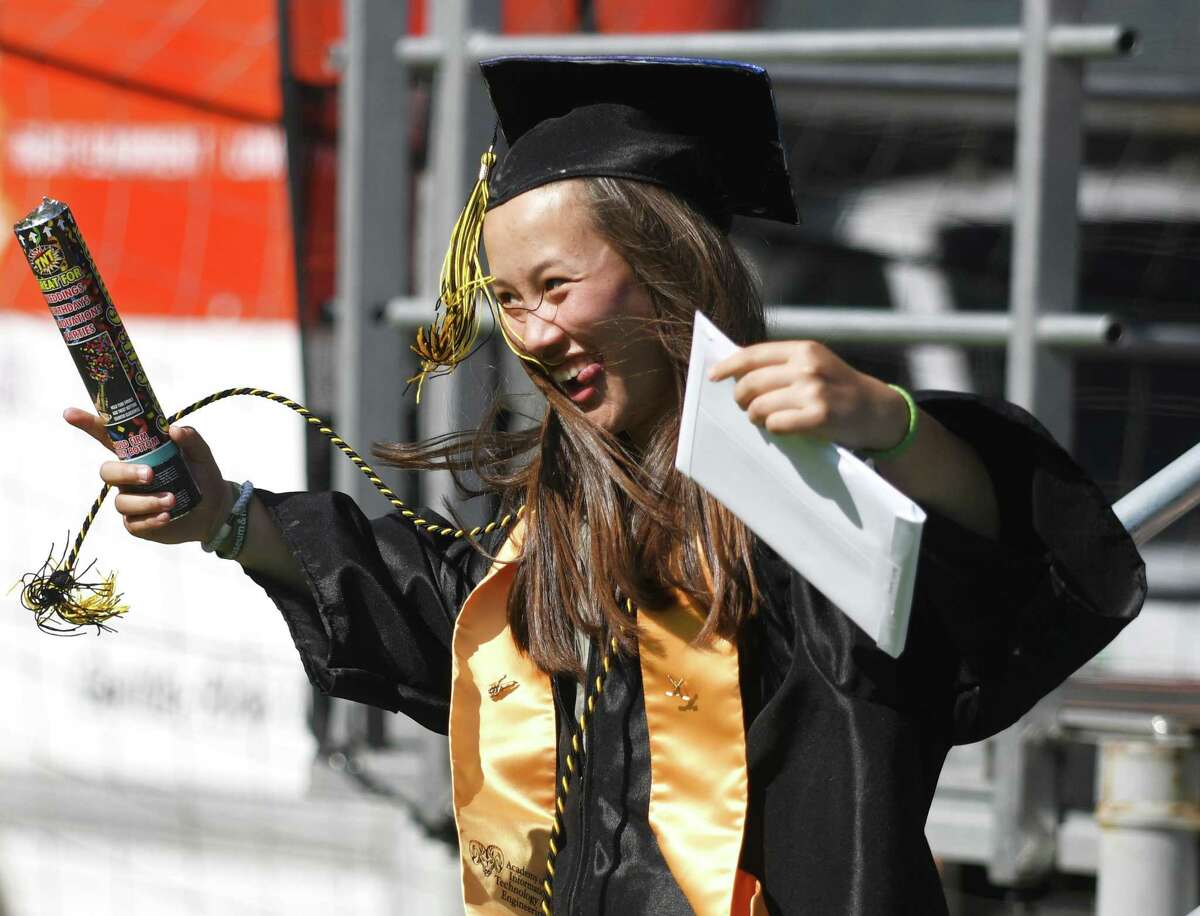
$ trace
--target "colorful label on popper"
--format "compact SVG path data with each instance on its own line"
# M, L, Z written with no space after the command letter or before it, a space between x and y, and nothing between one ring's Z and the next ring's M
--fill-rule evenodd
M118 459L151 465L155 470L155 480L143 489L148 492L169 491L176 495L171 517L180 517L200 502L200 493L181 454L168 436L169 423L154 394L132 344L67 205L45 197L39 207L14 226L15 233L86 388L97 415L101 417Z

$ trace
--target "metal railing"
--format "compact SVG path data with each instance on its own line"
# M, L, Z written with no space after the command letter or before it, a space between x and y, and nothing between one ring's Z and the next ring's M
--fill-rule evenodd
M1007 347L1013 333L1014 319L1007 311L929 314L906 314L880 308L867 308L778 305L765 308L769 336L776 338L789 337L821 340L822 342L898 346L933 343L951 344L969 347ZM1197 358L1200 354L1200 325L1165 322L1130 322L1109 314L1044 314L1039 316L1034 329L1035 340L1047 348L1117 357ZM381 315L387 323L407 334L430 322L432 303L412 297L398 297L388 300ZM489 311L480 314L481 335L494 331L494 319Z
M474 31L468 33L463 44L463 57L472 63L492 57L515 55L591 55L680 56L710 58L732 58L761 64L827 61L852 62L917 61L927 63L950 61L996 62L1017 60L1027 39L1025 29L1012 27L975 28L752 32L748 31L677 34L577 34L510 36ZM1113 57L1131 53L1137 45L1137 31L1122 25L1082 25L1065 23L1051 27L1047 39L1047 52L1054 57L1085 59ZM401 38L396 44L397 58L415 68L437 68L445 56L445 41L436 36Z
M1200 444L1197 444L1114 504L1114 511L1139 545L1148 541L1200 502Z
M827 341L898 345L935 342L953 343L971 346L1006 346L1012 332L1013 320L1007 312L945 314L941 315L907 315L884 309L860 309L782 305L766 307L768 333L773 337L801 337ZM1110 315L1044 315L1039 321L1035 333L1040 342L1049 347L1072 349L1113 349L1121 340L1124 328L1120 320ZM408 296L388 301L384 314L390 324L407 331L430 322L431 304ZM481 333L490 333L494 327L494 319L490 312L483 312L480 321Z

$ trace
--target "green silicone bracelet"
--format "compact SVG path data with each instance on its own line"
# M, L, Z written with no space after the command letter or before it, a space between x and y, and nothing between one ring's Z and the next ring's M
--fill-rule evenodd
M874 460L885 460L897 457L909 448L915 440L918 426L918 409L910 393L900 386L889 383L888 387L900 394L907 406L908 414L908 423L905 435L897 444L888 449L880 451L863 450L863 455Z

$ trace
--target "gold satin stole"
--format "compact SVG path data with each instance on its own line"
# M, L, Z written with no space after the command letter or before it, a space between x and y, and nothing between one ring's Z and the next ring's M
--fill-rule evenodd
M508 628L506 606L524 524L520 521L499 553L497 562L466 600L455 625L450 713L450 750L454 807L459 836L464 904L467 914L539 913L555 796L557 739L551 680L515 648ZM756 880L738 869L748 796L745 742L736 645L720 639L705 648L690 645L706 616L682 596L671 609L638 615L643 632L639 647L651 764L649 821L667 865L697 915L763 913ZM604 715L602 696L595 715ZM569 791L578 791L575 776Z

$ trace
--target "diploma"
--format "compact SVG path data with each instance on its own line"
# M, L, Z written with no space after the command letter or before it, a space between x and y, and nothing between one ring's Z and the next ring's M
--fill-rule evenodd
M847 449L823 441L795 435L777 436L753 424L734 400L735 379L709 382L709 370L739 348L697 311L676 459L676 467L722 503L873 639L881 650L895 657L903 650L911 607L921 533L926 516L922 509Z

